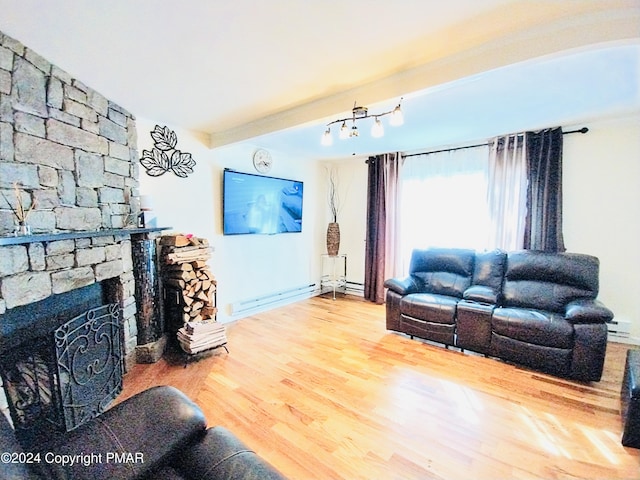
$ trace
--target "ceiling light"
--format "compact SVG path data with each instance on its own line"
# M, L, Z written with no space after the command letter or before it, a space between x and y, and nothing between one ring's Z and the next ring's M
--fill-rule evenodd
M376 117L373 125L371 129L371 136L375 138L379 138L383 136L384 134L384 128L378 117Z
M403 125L404 121L400 103L392 110L380 113L369 115L367 107L358 106L356 101L352 110L352 116L349 118L338 119L328 123L327 128L322 138L322 144L327 146L332 144L332 139L330 130L330 126L338 123L342 123L339 132L339 138L342 139L350 138L359 136L359 131L355 121L371 118L375 119L371 129L371 136L377 138L384 136L384 127L379 117L390 115L390 125L395 126ZM347 128L346 122L350 120L353 122L351 129Z
M339 137L340 139L344 139L349 138L349 133L350 135L349 129L346 124L346 120L342 125L339 132Z
M400 104L398 104L391 113L390 124L390 125L395 126L399 126L403 125L404 121L403 115Z
M327 129L324 133L321 140L321 144L324 146L331 146L333 143L333 138L330 131L330 128L327 128Z

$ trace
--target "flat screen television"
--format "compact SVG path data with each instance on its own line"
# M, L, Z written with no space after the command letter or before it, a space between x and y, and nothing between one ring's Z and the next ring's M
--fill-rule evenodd
M299 181L239 172L225 168L223 175L223 233L227 235L250 234L272 234L294 232L302 232L303 182Z

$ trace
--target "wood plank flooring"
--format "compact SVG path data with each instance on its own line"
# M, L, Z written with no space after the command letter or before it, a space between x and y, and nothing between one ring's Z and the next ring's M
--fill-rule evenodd
M385 330L385 308L348 295L336 299L317 297L240 320L227 328L229 354L220 348L212 356L184 367L164 360L152 365L137 365L127 374L121 400L153 385L170 384L182 390L202 407L211 425L222 424L236 433L242 440L291 479L599 479L640 478L640 450L621 446L620 391L627 345L609 344L603 380L595 383L574 382L523 369L495 360L422 342Z

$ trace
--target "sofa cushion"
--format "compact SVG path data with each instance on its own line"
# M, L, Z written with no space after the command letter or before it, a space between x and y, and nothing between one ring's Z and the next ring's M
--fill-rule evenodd
M410 268L410 275L419 280L421 292L452 296L461 298L465 290L469 287L473 273L475 254L474 250L460 249L429 249L425 250L413 250Z
M520 251L507 254L507 265L503 290L503 306L531 308L555 312L564 313L566 304L576 299L583 298L596 298L598 291L599 262L596 257L581 254L563 253L551 253L531 251Z
M492 350L493 354L507 361L522 365L558 376L568 376L571 370L572 354L572 349L557 348L548 346L536 345L503 336L493 332L491 342Z
M463 299L468 301L477 302L485 304L490 304L494 305L498 303L498 295L496 291L490 287L481 285L473 285L466 289L463 295Z
M259 456L230 431L223 427L217 426L207 430L206 435L198 442L191 445L181 452L177 459L179 469L183 472L186 478L209 479L275 480L284 480L284 476L265 460Z
M176 469L169 465L164 465L162 467L152 471L143 477L146 480L183 480L191 478L184 475L176 470Z
M501 294L504 271L506 263L506 253L499 250L480 253L476 254L472 284L463 294L464 299L486 303L499 304L501 300Z
M492 322L493 332L506 337L537 345L567 349L573 348L573 327L571 323L566 321L561 315L550 312L546 312L538 310L519 308L496 308L493 313Z
M402 315L436 323L454 324L454 320L458 298L432 294L422 293L408 295L402 298L400 302L400 311Z

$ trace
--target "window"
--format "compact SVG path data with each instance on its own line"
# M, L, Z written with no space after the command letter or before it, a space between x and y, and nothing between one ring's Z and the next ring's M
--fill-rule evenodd
M412 250L416 248L440 247L455 248L470 248L478 250L489 248L490 220L487 202L487 190L489 170L489 146L481 146L448 151L407 156L400 172L400 247L403 267L407 271Z

